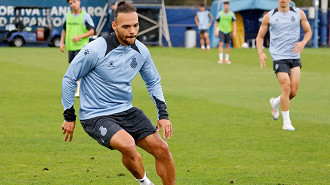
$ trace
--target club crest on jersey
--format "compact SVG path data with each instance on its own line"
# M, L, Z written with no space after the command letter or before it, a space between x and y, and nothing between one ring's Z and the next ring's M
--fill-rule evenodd
M291 21L294 22L295 22L295 20L294 16L292 16Z
M87 49L85 49L84 54L85 56L89 54L89 50Z
M137 62L135 57L133 57L130 65L133 69L134 68L137 66Z
M105 136L107 132L107 129L102 126L98 129L100 130L102 136Z
M112 68L116 67L115 66L113 61L110 61L108 67Z

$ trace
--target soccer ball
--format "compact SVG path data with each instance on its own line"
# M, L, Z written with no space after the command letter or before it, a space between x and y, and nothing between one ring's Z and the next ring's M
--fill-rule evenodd
M248 48L249 47L248 43L243 43L242 46L242 48Z

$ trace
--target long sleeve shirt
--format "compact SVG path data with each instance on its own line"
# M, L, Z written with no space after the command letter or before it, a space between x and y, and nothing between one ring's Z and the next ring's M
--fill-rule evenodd
M81 78L80 99L80 107L79 116L80 120L84 120L100 116L109 115L124 111L132 107L132 90L131 83L135 76L140 73L145 83L149 93L158 111L158 119L168 119L167 107L164 98L160 81L160 76L154 64L149 51L146 46L136 39L135 44L128 46L124 46L120 44L115 34L115 32L105 37L100 37L85 46L77 55L73 60L63 78L62 85L62 102L65 111L73 108L74 100L74 95L76 87L76 81Z

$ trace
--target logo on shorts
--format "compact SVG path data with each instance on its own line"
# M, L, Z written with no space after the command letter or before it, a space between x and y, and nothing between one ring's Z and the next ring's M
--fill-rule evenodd
M99 129L101 133L102 136L105 136L107 133L107 129L102 126L99 128Z
M137 66L137 62L135 57L133 57L130 65L133 69L134 68Z
M295 22L295 20L294 16L292 16L291 21L294 22Z
M279 67L279 65L277 64L275 64L275 71L277 71Z

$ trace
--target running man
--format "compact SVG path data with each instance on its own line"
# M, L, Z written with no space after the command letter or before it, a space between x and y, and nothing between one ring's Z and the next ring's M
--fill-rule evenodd
M264 38L269 27L270 37L270 44L269 51L273 61L273 68L281 87L281 95L275 98L271 98L270 102L272 109L272 115L275 121L279 118L279 105L281 108L283 119L283 125L282 129L285 130L294 131L295 129L292 125L289 114L290 100L296 96L300 81L300 68L302 67L300 59L300 54L303 49L312 36L312 32L308 21L304 12L298 8L292 7L289 6L290 0L278 0L278 7L272 10L267 14L263 18L256 41L257 41L257 46L261 69L266 66L265 61L267 58L263 51L263 46ZM300 34L300 25L301 25L305 33L303 40L299 42Z
M200 37L200 41L201 49L203 52L205 49L205 41L206 43L206 47L209 52L210 50L210 46L209 33L209 29L212 23L214 18L208 10L205 10L205 6L203 4L199 6L200 11L197 12L195 17L195 21L198 27Z
M95 34L94 28L94 24L92 19L90 15L84 11L81 10L80 5L81 4L80 0L66 0L70 6L72 10L67 13L64 17L62 33L61 35L60 48L61 52L64 52L66 48L68 51L68 59L69 65L73 59L79 52L83 46L89 43L89 37ZM80 80L76 83L78 83L77 92L74 96L79 97L80 84Z
M113 150L118 150L122 155L122 163L132 174L141 185L152 185L152 183L147 177L142 161L142 157L138 152L136 146L140 147L155 157L156 167L157 174L161 177L163 184L170 185L175 185L175 167L174 162L169 150L168 144L160 137L159 130L162 129L163 137L168 140L173 134L173 130L172 125L168 118L167 106L163 94L159 75L148 50L146 46L136 39L139 29L138 16L135 7L124 1L117 3L117 8L115 12L115 19L112 25L115 31L107 36L101 37L86 45L73 60L68 69L63 79L62 86L62 101L64 108L64 121L62 126L63 134L65 134L65 140L72 140L76 117L74 107L74 91L77 79L82 78L81 86L79 118L82 126L88 135L94 139L101 145ZM132 91L131 82L139 72L145 82L151 98L155 104L158 112L158 123L156 128L142 110L132 106Z
M230 59L229 61L230 50L231 36L231 32L233 32L233 37L236 37L236 19L235 14L231 11L229 10L230 6L229 2L224 2L224 10L220 11L217 16L216 19L214 27L214 32L216 37L220 37L218 38L220 39L218 48L219 52L219 59L218 63L222 64L223 62L223 45L225 42L226 50L225 61L227 64L231 64ZM233 31L232 29L233 26Z

